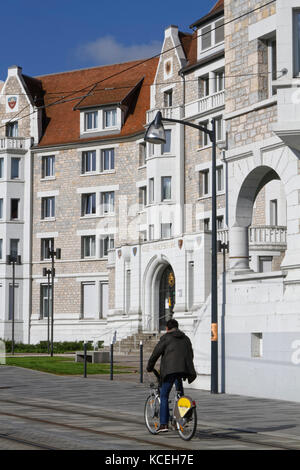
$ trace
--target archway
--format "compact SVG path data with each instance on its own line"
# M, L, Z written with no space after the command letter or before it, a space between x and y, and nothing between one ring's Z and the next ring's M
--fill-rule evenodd
M281 181L278 173L273 169L268 166L259 166L252 170L245 178L239 190L235 210L235 220L233 225L230 230L230 266L232 270L243 271L249 271L249 243L253 242L252 237L252 233L259 234L256 241L262 245L264 241L260 239L260 233L267 233L270 240L269 250L273 242L275 248L277 239L273 241L271 239L274 233L276 233L276 228L271 225L267 226L267 206L263 207L265 219L265 223L258 226L254 232L252 227L249 229L253 221L254 205L257 197L263 189L271 182L277 180ZM283 236L286 237L286 230Z
M142 295L143 325L143 331L149 332L158 331L165 326L166 318L169 317L174 308L175 302L175 275L168 259L163 255L158 256L156 255L150 259L144 273L142 285ZM169 291L167 287L167 280L172 278L174 283L173 290L171 288L171 310L166 307L166 296L168 295Z
M167 321L172 318L174 312L175 300L175 276L172 267L169 265L165 267L165 268L161 276L159 288L159 330L162 331L166 326Z

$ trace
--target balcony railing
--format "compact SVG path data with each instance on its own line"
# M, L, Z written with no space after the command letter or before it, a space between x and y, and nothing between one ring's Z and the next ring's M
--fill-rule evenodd
M153 121L157 112L161 110L162 116L163 118L167 118L180 119L183 117L183 107L181 106L178 106L174 107L166 107L158 109L159 108L148 110L146 114L147 123L149 123Z
M250 248L254 246L258 248L260 247L265 248L267 245L278 248L286 248L287 240L287 228L284 226L251 226L249 229L249 244ZM220 240L224 243L228 242L228 229L221 229L223 230L218 230L217 235L218 240Z
M225 104L225 90L221 91L213 94L196 100L185 105L185 118L195 115L207 112L207 111L224 106Z
M25 138L19 137L6 137L0 139L0 148L1 150L12 149L24 150L25 148Z

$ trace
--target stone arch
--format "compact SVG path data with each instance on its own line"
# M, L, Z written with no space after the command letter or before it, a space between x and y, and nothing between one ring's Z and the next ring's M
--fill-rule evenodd
M143 331L157 331L159 326L159 287L161 278L165 268L169 265L174 270L172 265L167 257L163 255L155 255L149 260L144 273L142 283L142 294L143 316Z
M264 186L274 180L281 180L281 178L277 171L267 165L260 165L251 170L244 178L241 184L237 194L234 217L234 222L230 230L230 265L231 269L241 271L249 271L249 228L252 222L254 202L257 196Z

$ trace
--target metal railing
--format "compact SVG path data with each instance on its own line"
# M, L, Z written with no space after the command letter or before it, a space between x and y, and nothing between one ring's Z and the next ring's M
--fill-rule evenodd
M196 100L185 105L184 114L185 118L193 115L200 114L212 109L221 107L225 105L225 90L223 90L218 92Z

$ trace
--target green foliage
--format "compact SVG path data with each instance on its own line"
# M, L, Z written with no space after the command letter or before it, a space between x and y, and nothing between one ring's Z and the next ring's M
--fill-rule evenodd
M34 345L32 344L14 343L14 353L48 353L48 345L47 341L40 341L40 343ZM73 352L83 350L84 341L77 341L69 342L66 341L62 342L53 342L53 353L56 354L69 352ZM12 341L9 340L5 340L6 353L11 353L12 349ZM89 341L87 344L87 350L93 350L93 342ZM98 341L98 348L103 347L103 341Z

